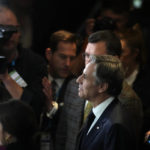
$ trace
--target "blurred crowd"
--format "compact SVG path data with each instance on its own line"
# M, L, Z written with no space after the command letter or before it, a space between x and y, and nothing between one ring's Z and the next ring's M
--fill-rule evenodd
M0 0L0 150L18 150L22 149L51 150L94 150L98 149L109 150L125 149L146 150L150 149L150 77L150 73L149 69L150 61L150 33L149 0L102 0L75 1L73 2L68 0L62 1L50 1L46 0L42 2L39 0ZM96 130L100 128L99 120L103 117L112 123L104 123L102 131L102 138L99 132L99 136L95 136L91 133L97 132L92 129L97 125ZM87 130L86 128L91 112L96 112L94 115L97 117ZM91 137L96 141L88 143ZM91 81L95 81L96 85L92 83ZM89 107L88 113L85 109ZM108 135L109 140L104 136ZM124 74L122 76L122 68ZM104 110L100 113L100 109ZM106 113L106 110L111 113ZM102 70L98 66L103 68ZM85 118L85 112L87 113Z

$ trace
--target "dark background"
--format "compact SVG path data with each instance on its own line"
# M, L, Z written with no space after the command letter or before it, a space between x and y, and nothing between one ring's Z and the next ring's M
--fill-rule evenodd
M38 50L39 48L39 52L47 45L50 34L54 32L61 29L67 30L73 32L77 32L80 27L85 20L90 14L97 0L73 0L75 1L69 0L43 0L43 2L40 1L42 0L37 0L34 7L35 8L33 16L34 20L34 26L35 24L34 31L35 39L34 43L38 43L36 44L34 44L34 49Z
M24 24L24 17L22 16L29 16L30 19L31 17L32 27L32 36L33 34L32 43L32 50L42 55L44 55L45 49L48 45L49 38L52 33L58 30L67 30L71 32L77 33L83 26L86 19L91 17L95 17L100 11L103 3L110 6L115 4L118 8L123 6L124 7L132 7L132 2L135 0L0 0L0 4L4 4L7 5L15 11L19 18L23 23L21 24ZM130 21L134 24L136 22L138 22L141 26L145 36L146 46L147 44L148 49L150 49L150 14L149 16L150 8L150 0L140 0L144 3L143 4L141 8L137 9L134 8L131 13L131 17ZM27 27L25 26L27 30L28 26Z

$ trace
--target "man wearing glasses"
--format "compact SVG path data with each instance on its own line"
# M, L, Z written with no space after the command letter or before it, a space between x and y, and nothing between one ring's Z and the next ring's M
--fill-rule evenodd
M26 49L25 49L21 46L20 41L21 34L19 30L18 29L19 23L16 16L15 15L10 9L4 6L0 6L0 34L1 32L0 41L0 53L1 59L2 57L4 61L0 69L0 81L1 79L0 88L0 102L5 101L6 101L11 98L17 99L19 100L20 99L26 103L27 103L32 106L37 116L37 119L39 119L42 109L44 101L44 95L42 92L42 86L41 82L43 77L48 75L47 74L47 69L46 64L43 58L40 56L32 52L32 50ZM1 68L4 67L3 69Z
M76 80L72 80L68 85L66 92L65 101L66 111L67 129L66 150L70 150L70 149L74 150L76 145L77 135L80 129L83 122L83 118L84 114L83 113L86 108L85 104L87 104L88 103L84 100L79 98L77 93L78 91L78 85L76 82ZM112 32L108 30L103 30L105 31L99 31L94 33L89 36L87 46L83 55L85 58L85 65L87 65L90 61L90 56L92 55L97 56L106 55L111 55L115 56L119 58L121 54L121 45L120 41L113 32ZM119 101L123 104L125 109L130 112L131 115L133 119L131 125L133 125L134 132L137 134L137 139L138 141L140 130L141 130L142 116L143 113L140 99L139 99L133 89L124 82L123 84L123 88L120 95L118 97Z

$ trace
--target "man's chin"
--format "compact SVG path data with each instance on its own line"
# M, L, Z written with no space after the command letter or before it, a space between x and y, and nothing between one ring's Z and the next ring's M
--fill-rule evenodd
M69 73L60 73L59 76L61 78L67 78L69 75Z
M83 94L79 92L78 91L78 96L83 99L85 98Z

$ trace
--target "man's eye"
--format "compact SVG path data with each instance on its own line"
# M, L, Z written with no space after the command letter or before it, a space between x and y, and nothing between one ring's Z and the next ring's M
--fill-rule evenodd
M83 78L86 79L86 74L83 74Z
M65 59L68 58L64 55L59 55L61 59Z
M76 58L73 56L69 56L63 55L59 55L60 58L64 60L68 58L70 59L70 61L74 60Z
M71 61L75 59L74 55L73 57L72 55L70 58Z
M89 58L91 56L87 53L83 53L82 55L84 59L87 58Z

